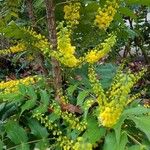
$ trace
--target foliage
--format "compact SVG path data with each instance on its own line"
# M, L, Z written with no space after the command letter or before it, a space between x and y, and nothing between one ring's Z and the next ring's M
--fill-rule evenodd
M130 49L134 44L141 49L143 55L146 61L148 54L148 49L143 49L150 45L143 45L148 43L149 39L143 39L149 36L145 33L149 24L144 21L144 26L146 30L139 26L141 17L145 17L145 14L140 13L140 17L135 12L139 13L139 9L147 10L150 5L148 0L139 1L137 0L118 0L96 1L92 0L70 1L55 1L57 30L57 50L54 51L47 37L47 33L45 16L45 3L41 0L33 1L33 7L35 15L37 19L35 28L31 23L27 16L28 10L26 3L20 0L10 1L1 0L0 3L0 35L10 40L10 47L6 46L0 50L0 59L8 61L8 57L15 71L13 75L9 74L5 81L4 79L6 68L10 69L8 65L0 61L0 67L4 64L4 72L0 73L2 77L0 84L0 149L5 149L9 150L14 149L21 150L38 149L43 150L48 149L63 150L90 150L94 149L113 150L148 150L150 146L150 134L149 130L150 122L150 112L149 105L143 105L141 101L142 97L145 93L145 89L137 92L137 88L143 89L141 81L149 70L145 67L139 69L135 72L129 65L126 53L130 53ZM60 63L63 76L63 84L56 98L52 77L52 62L54 58ZM125 46L124 57L127 61L120 64L113 63L113 54L118 53L115 57L119 61L118 54L119 48ZM22 73L16 73L18 63L25 71ZM129 20L130 26L125 25L125 20ZM135 22L135 27L131 27L133 22ZM137 36L142 33L140 38ZM106 64L105 60L110 62Z

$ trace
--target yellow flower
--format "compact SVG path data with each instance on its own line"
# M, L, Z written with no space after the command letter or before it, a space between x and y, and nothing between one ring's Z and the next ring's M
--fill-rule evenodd
M111 47L113 47L116 41L116 36L112 35L109 35L111 36L102 43L97 46L96 47L96 48L88 52L85 57L86 62L91 63L91 64L95 63L105 56L106 55L107 55L110 50L111 52Z
M26 50L25 44L21 43L18 43L18 44L7 49L1 50L0 51L0 55L6 55L13 54L24 51L25 50Z
M57 51L53 51L51 54L51 56L55 57L58 60L64 65L68 67L77 67L75 66L79 65L80 60L75 57L75 51L76 47L74 46L72 46L70 37L71 35L71 34L68 28L63 26L63 22L62 24L61 22L59 26L60 30L57 34L58 38L56 39L58 40Z
M99 59L99 58L97 53L98 52L93 50L89 52L86 56L86 61L89 63L94 63L98 61Z
M105 4L104 8L99 8L98 10L98 14L96 15L95 24L101 29L102 29L106 30L109 26L111 22L112 22L115 15L117 11L117 9L119 6L117 2L116 1L116 0L111 1L111 2L107 0L106 2L106 6Z
M5 81L0 82L0 94L3 94L14 93L18 92L19 88L18 90L18 85L21 84L27 85L32 84L34 84L37 80L41 79L36 76L30 76L25 78L17 80L12 80L4 82Z
M42 35L37 33L31 29L24 29L25 31L26 32L32 36L36 39L35 43L32 45L37 48L45 55L49 56L50 58L50 52L51 54L50 47L50 43L49 43L47 38L44 38L46 37Z
M119 108L115 108L115 106L111 107L107 106L105 107L104 108L104 109L100 114L98 118L100 122L101 124L102 122L102 125L106 127L110 127L110 128L116 124L123 110L124 109Z
M71 25L71 26L76 25L80 22L78 20L80 19L80 15L79 12L81 4L78 2L74 3L70 3L64 6L64 10L65 16L64 14L64 19L66 19L67 23Z
M26 49L25 45L23 43L19 43L18 45L11 47L10 48L11 53L15 53L20 52Z
M84 142L84 138L82 137L78 137L77 139L77 143L76 141L72 148L72 150L83 150L87 149L88 150L92 150L92 144L85 141Z
M139 97L140 95L139 93L132 96L129 95L130 92L135 83L143 76L146 70L147 69L144 69L138 73L136 74L131 73L131 71L129 71L126 73L125 73L121 70L118 71L114 80L111 86L107 92L105 94L105 92L102 87L102 86L99 81L96 77L96 74L93 68L89 68L89 80L90 80L93 91L97 98L97 101L99 105L99 113L98 117L100 124L104 125L103 126L111 128L116 124L120 117L125 107L131 102L135 99Z

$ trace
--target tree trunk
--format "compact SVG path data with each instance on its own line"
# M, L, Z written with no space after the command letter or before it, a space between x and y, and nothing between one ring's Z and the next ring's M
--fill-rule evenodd
M54 5L53 0L45 0L46 8L47 22L49 35L49 39L52 46L53 51L54 50L57 50L57 36L56 29L55 14L55 9ZM58 61L54 58L52 58L52 66L53 78L54 88L56 93L55 97L58 101L59 99L59 90L60 90L62 86L62 82L61 69Z
M34 15L34 11L33 7L32 0L26 0L27 9L29 17L29 18L31 21L31 26L34 28L36 25L36 20Z

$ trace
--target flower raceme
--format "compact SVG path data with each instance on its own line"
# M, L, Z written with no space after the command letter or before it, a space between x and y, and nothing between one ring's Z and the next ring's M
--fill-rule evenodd
M18 88L19 84L21 84L28 85L36 83L40 78L36 76L31 76L21 79L15 80L5 81L7 82L1 81L0 84L0 94L3 94L16 93L19 91L19 86Z
M57 51L54 51L50 54L57 59L63 64L68 67L76 67L78 65L79 61L80 60L75 57L75 49L76 47L71 45L71 41L70 37L71 33L68 28L63 26L63 23L60 23L58 28L61 30L57 33L57 40L58 42Z
M40 34L39 34L33 30L31 29L24 29L25 33L26 32L34 38L35 38L35 44L34 42L33 46L39 49L44 55L48 55L50 58L50 45L47 38L44 37L46 36L44 36Z
M108 54L109 51L111 51L111 49L114 45L116 42L116 36L114 35L109 35L111 36L102 43L97 46L92 50L87 53L85 57L86 62L90 63L92 63L90 64L95 63L105 56L107 54Z
M28 34L30 35L28 36L32 36L35 40L35 41L36 42L32 41L32 46L39 49L44 55L46 55L50 56L50 45L48 41L49 40L44 37L46 36L44 36L40 34L39 34L33 30L32 29L28 29L24 28L23 31L24 32ZM28 45L27 43L23 43L21 40L18 44L7 49L1 50L0 51L0 55L5 55L14 54L19 52L23 52L23 51L27 50L27 45Z
M13 54L24 51L26 49L25 44L21 43L16 44L18 45L12 46L10 48L2 50L0 50L0 55L6 55Z
M112 0L112 1L107 0L106 3L106 4L103 8L99 8L98 11L97 16L96 14L95 24L101 29L106 30L109 26L111 22L112 22L117 11L117 9L119 6L116 0Z
M74 2L76 3L68 3L68 4L64 6L64 14L65 12L64 18L67 22L67 24L73 26L79 24L79 21L78 21L80 18L80 12L79 12L81 4L78 2Z
M119 119L123 111L127 105L129 103L141 95L139 94L137 94L131 97L129 95L130 92L135 83L142 77L146 70L146 69L141 70L139 73L135 74L131 73L131 71L129 71L126 73L120 70L116 75L112 84L109 90L105 93L101 85L97 79L96 78L96 74L93 68L90 68L89 71L89 79L94 92L97 98L97 101L99 105L99 114L98 119L100 123L101 124L106 127L112 128L117 122Z
M86 62L91 64L95 63L105 56L109 52L116 42L116 36L112 34L110 34L108 38L102 43L101 43L98 45L93 49L88 52L84 57L79 57L78 59L75 55L76 46L72 46L71 41L71 37L70 39L71 34L71 30L68 29L68 27L64 27L63 22L61 22L58 27L58 29L60 29L57 34L58 45L57 46L57 51L55 51L51 52L51 56L55 57L58 60L64 65L68 67L76 67L80 65L84 62L86 63Z

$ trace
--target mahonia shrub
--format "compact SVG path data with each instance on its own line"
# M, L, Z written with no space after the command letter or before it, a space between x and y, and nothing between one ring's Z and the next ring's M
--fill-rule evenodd
M42 76L37 75L25 77L21 79L17 78L13 80L9 79L0 82L0 149L10 149L27 150L34 149L43 150L47 149L66 150L92 150L96 149L113 150L139 150L144 149L148 150L150 146L150 134L149 130L150 120L150 110L147 104L143 106L140 102L140 97L145 91L135 93L135 86L148 70L144 68L140 71L136 73L126 69L121 64L114 78L106 70L110 69L109 67L105 70L103 69L112 81L108 88L104 88L100 80L104 80L94 67L97 63L99 69L102 65L101 60L106 57L109 52L112 51L118 39L117 32L110 30L109 33L109 28L119 10L120 4L124 5L125 1L113 0L106 0L104 6L98 6L97 11L95 8L94 18L92 23L92 27L100 32L104 32L106 38L90 48L85 47L86 51L79 55L77 46L72 42L73 34L80 24L82 16L82 4L78 1L67 1L63 3L64 20L57 23L57 48L55 52L52 47L47 38L40 33L29 27L19 27L13 26L20 35L16 37L15 45L6 49L0 50L0 56L6 57L9 55L14 57L17 54L36 54L49 61L53 57L61 64L64 80L64 84L62 89L58 89L59 92L56 98L51 78L51 66L47 67L49 71ZM76 78L72 77L71 71L76 72ZM49 65L47 62L43 61L44 66ZM65 80L65 75L72 80ZM79 69L79 77L76 71L76 69ZM27 59L32 59L34 62L35 57ZM81 72L85 76L80 76ZM15 35L11 36L15 39Z
M136 74L131 73L131 71L129 71L126 73L125 73L121 70L119 70L109 90L105 93L101 85L97 79L96 78L96 74L93 68L89 68L89 79L92 85L93 91L95 94L97 98L97 101L99 105L99 114L98 119L100 123L101 124L106 127L112 128L115 125L119 119L121 115L121 114L127 105L135 99L137 99L140 94L137 94L132 97L129 96L130 92L134 85L144 74L147 71L144 69Z

